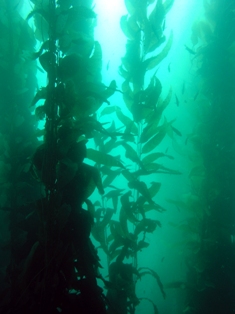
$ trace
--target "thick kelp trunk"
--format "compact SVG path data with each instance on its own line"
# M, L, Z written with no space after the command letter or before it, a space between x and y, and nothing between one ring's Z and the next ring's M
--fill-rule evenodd
M235 260L234 240L235 228L234 220L235 216L235 201L234 197L235 169L234 159L235 153L235 126L234 122L235 112L235 57L234 53L235 37L235 8L234 1L224 1L216 0L209 2L205 2L205 21L194 25L192 38L197 49L198 72L202 79L202 95L198 97L197 102L202 106L201 110L202 114L196 131L190 140L201 157L201 164L196 165L201 169L201 174L193 175L194 179L202 177L201 185L197 190L197 202L201 207L196 210L195 214L200 220L200 229L198 233L200 240L197 251L192 254L188 260L188 281L186 285L188 289L186 309L188 313L233 313L235 309L235 272L234 268ZM198 32L201 27L202 33Z
M3 178L6 189L5 204L2 204L1 213L9 216L11 237L11 261L7 269L6 284L1 287L1 312L6 313L83 313L106 313L105 304L102 289L98 287L96 280L98 273L99 259L89 237L93 221L91 213L81 207L97 185L100 192L103 193L99 173L95 168L83 163L86 153L86 142L98 124L94 117L95 112L113 91L106 92L107 88L101 84L101 47L93 38L94 21L96 16L89 6L80 2L75 5L73 1L51 1L34 1L34 10L29 14L27 20L34 18L36 39L41 42L41 48L37 53L33 53L34 40L32 31L20 15L7 4L4 8L8 21L2 21L2 28L8 28L8 34L4 64L2 65L7 83L4 91L3 77L1 82L2 94L2 113L6 112L1 127L2 136L9 151L2 156L4 165L9 165L9 173ZM30 86L32 59L38 59L48 78L47 86L41 87L33 98L33 93L36 85ZM45 119L45 128L39 132L30 121L34 117L17 101L22 98L28 109L30 104L29 98L33 99L31 105L36 106L35 115L40 119ZM24 48L28 54L25 59L30 66L21 80L15 75L16 69L22 62L20 55ZM38 133L44 137L43 143L37 142ZM21 130L25 126L26 134L19 133L19 125ZM34 143L27 138L35 135ZM26 190L24 194L17 188ZM19 21L15 26L13 19ZM6 119L15 119L6 123ZM31 95L25 98L25 93ZM20 194L20 201L16 201ZM22 76L22 72L16 73ZM27 39L28 34L32 35ZM31 124L34 128L30 129Z
M34 242L35 238L31 238L30 233L27 236L20 225L29 211L27 204L40 197L40 187L28 172L30 165L28 157L32 155L38 144L35 119L31 114L29 107L30 102L33 97L37 84L36 75L36 64L27 58L27 53L33 52L35 41L32 31L15 9L17 3L6 1L0 1L2 17L0 21L1 37L0 45L1 49L0 100L0 114L1 157L1 171L0 175L1 189L0 195L1 231L1 286L0 291L8 291L7 296L3 297L1 301L3 303L11 297L14 298L19 292L16 287L20 264L28 254L28 250Z

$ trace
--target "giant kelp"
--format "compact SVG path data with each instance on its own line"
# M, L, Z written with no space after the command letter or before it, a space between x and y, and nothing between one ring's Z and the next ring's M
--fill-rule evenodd
M35 107L35 117L46 122L42 130L27 131L31 134L43 136L43 142L38 143L38 148L33 147L24 154L24 163L20 169L18 165L11 177L14 182L18 179L17 174L29 176L33 186L41 185L40 192L29 201L21 200L20 204L14 203L9 210L13 221L20 213L20 219L13 224L26 239L19 241L13 228L11 232L12 242L17 241L19 254L12 254L12 264L8 269L8 285L2 292L2 299L1 310L7 313L36 313L61 311L65 313L105 313L105 305L102 289L98 287L96 280L99 264L99 259L89 237L93 220L91 213L83 209L82 205L92 193L96 187L103 194L103 189L98 170L82 162L86 156L86 144L95 131L105 132L103 127L95 118L95 111L115 92L115 82L111 83L109 87L102 85L101 78L102 51L98 42L93 40L93 29L96 16L87 2L79 1L56 2L51 1L32 1L34 7L25 21L18 17L22 21L24 39L29 46L21 48L27 50L27 63L33 64L38 60L40 70L45 71L48 80L47 85L40 88L33 98L31 89L31 107ZM13 44L24 43L19 37L14 40L11 19L8 25L12 32L9 36L9 47L6 53L13 52L15 59L6 60L7 66L16 69L15 61L21 52L12 50ZM11 140L5 139L7 144L12 143L12 150L8 153L15 158L17 153L16 133L19 129L14 129ZM26 22L33 20L35 29L34 35L41 44L37 52L33 51L34 40L33 33ZM12 91L20 95L25 93L25 82L18 87L16 79L12 84ZM21 126L21 115L12 114L17 123ZM25 40L28 33L32 35L32 42ZM11 11L12 16L6 12L9 19L18 12ZM27 139L20 137L18 141L28 143ZM15 107L15 101L11 99L10 104ZM22 187L29 193L28 185ZM27 97L27 105L30 109L30 102ZM19 26L14 27L18 34ZM17 127L11 122L11 128ZM24 77L30 78L28 72ZM96 154L91 152L88 157ZM12 252L16 252L13 245ZM27 114L31 116L28 108Z
M26 257L29 248L33 241L30 237L30 231L27 235L20 225L29 211L27 204L40 196L40 186L33 180L28 171L30 166L29 157L32 155L38 144L36 132L36 122L29 109L29 105L35 91L37 85L36 76L36 63L29 59L29 55L33 52L35 43L33 32L21 16L16 10L17 4L16 2L1 1L1 18L0 22L1 36L0 44L1 50L1 57L0 66L1 70L0 81L0 105L1 115L0 119L1 153L1 191L0 195L1 229L1 286L0 291L4 293L4 297L1 298L1 308L5 302L9 302L10 294L13 298L17 295L16 288L17 278L21 261Z
M99 115L105 120L106 115L113 115L114 121L108 130L109 134L99 133L94 138L96 146L99 151L94 160L99 166L103 178L103 185L110 190L104 194L101 204L97 202L92 210L96 218L92 233L108 257L109 269L109 281L102 279L108 291L107 296L110 303L108 309L108 313L134 313L136 307L142 299L137 297L135 291L136 283L144 276L149 275L153 277L159 287L163 297L165 298L164 286L156 272L148 268L138 268L137 261L137 253L148 247L149 243L145 240L148 233L153 233L161 224L159 220L148 217L148 212L154 210L161 213L166 210L154 200L161 186L161 182L152 182L150 186L145 178L158 173L181 174L177 171L169 168L157 161L161 158L173 159L173 157L158 151L158 147L167 134L172 135L172 122L163 118L163 113L170 101L172 93L171 88L166 97L162 98L162 85L156 74L156 68L167 55L170 49L173 38L172 32L166 41L163 31L166 15L173 2L167 2L157 1L151 13L146 14L151 1L124 1L129 14L122 17L120 23L121 28L127 38L126 53L122 60L122 64L119 68L119 72L124 80L121 91L126 108L125 110L115 106L105 107ZM115 170L109 168L107 162L110 158L110 154L117 149L124 154L122 159L116 157L110 165L121 168ZM121 188L116 185L115 180L121 173L126 183ZM112 201L113 209L109 208L105 205L107 201ZM153 305L154 309L157 313L157 305L148 299ZM113 218L114 212L118 214L118 221ZM149 81L145 78L151 72ZM118 124L118 128L114 125Z
M27 177L19 186L18 195L27 195L29 191L28 180L32 186L32 200L21 199L7 209L11 214L15 229L19 231L20 238L11 229L11 251L15 253L16 245L18 254L12 254L12 262L7 271L6 282L2 294L1 310L7 313L39 313L43 312L84 313L105 313L107 307L109 313L134 313L136 306L144 299L150 302L157 314L157 305L150 298L137 298L135 290L136 281L149 274L154 278L164 299L164 286L158 274L153 270L146 267L137 268L137 254L149 245L145 236L162 226L159 220L148 217L148 211L153 210L162 213L165 209L154 200L161 186L161 182L152 182L150 187L145 178L157 173L180 174L175 170L170 169L157 161L161 158L174 159L169 155L156 150L167 134L171 136L174 129L173 122L163 118L163 114L171 99L171 89L163 99L161 83L155 72L156 68L167 55L173 39L172 34L166 39L163 33L166 14L174 1L157 1L151 13L147 15L147 7L155 1L125 1L129 14L121 18L121 27L127 38L126 52L119 70L124 80L121 91L128 113L123 113L118 106L108 106L101 112L101 116L114 113L123 127L116 129L114 123L108 128L96 119L96 112L104 104L111 105L108 98L117 90L115 80L106 86L101 82L102 52L100 44L92 38L96 15L91 8L91 1L75 0L42 1L32 0L33 9L22 23L32 38L28 48L26 37L17 39L18 43L25 43L27 54L20 61L26 61L34 75L26 74L28 85L35 76L35 59L38 69L47 75L47 85L39 87L33 98L36 81L30 90L30 95L27 99L26 121L31 126L23 140L16 137L17 127L12 134L12 140L27 143L29 134L34 135L32 146L27 146L20 164L12 173L12 180L18 181L17 173ZM99 257L89 237L91 232L107 255L109 264L109 280L104 279L99 273ZM112 152L118 146L135 169L130 170L120 158L113 156ZM23 100L28 87L24 83L20 88L12 81L12 95L22 95ZM96 188L103 197L103 203L91 202L88 198ZM125 178L127 190L118 188L113 182L120 173ZM96 278L101 279L108 290L107 299L97 284ZM34 118L46 123L42 129L36 131ZM8 154L16 160L17 146L13 141L12 149ZM97 149L87 148L87 142L93 138ZM93 167L84 162L85 157L96 163ZM112 208L106 207L104 200L112 200ZM5 136L3 141L6 148L11 141ZM15 115L17 124L22 123L21 115ZM33 49L35 37L39 43L37 50ZM119 217L117 221L111 218L117 210ZM11 67L15 66L14 59L6 62ZM33 23L34 34L29 27L28 23ZM15 188L15 184L10 191L11 200ZM36 136L43 136L43 141L38 141ZM6 50L6 57L12 47ZM29 112L35 109L33 117ZM145 79L150 72L150 80ZM8 221L7 215L1 214ZM82 207L85 202L87 210Z
M194 68L201 79L200 85L201 89L195 100L200 112L193 132L188 139L188 144L194 146L194 163L189 175L193 190L181 200L178 206L191 210L191 215L180 228L184 227L184 232L188 239L184 244L187 249L186 263L188 268L186 288L187 293L185 309L185 313L232 313L235 307L234 300L234 227L234 149L234 86L235 82L234 51L235 36L234 25L234 1L204 1L205 15L203 20L193 23L192 32L192 38L195 53L194 60L195 64Z

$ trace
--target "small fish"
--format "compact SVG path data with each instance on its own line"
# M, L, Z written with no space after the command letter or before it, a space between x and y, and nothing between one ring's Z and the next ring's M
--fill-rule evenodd
M106 70L108 71L110 66L110 60L109 60L106 66Z
M16 10L19 5L21 1L19 1L13 8L13 10Z
M187 46L185 44L184 46L189 53L195 55L196 54L195 51L194 51Z
M16 95L21 95L27 92L28 92L29 89L27 88L22 88L24 89L17 90L15 91Z
M41 67L37 66L36 66L39 71L44 74L45 72Z
M182 314L183 313L189 313L189 314L197 311L196 310L196 309L192 307L188 306L183 310Z
M184 282L180 281L173 281L175 282L170 282L165 284L165 288L168 289L177 289L181 288L179 289L184 289L186 288L186 284Z
M165 258L164 256L161 260L161 262L163 262Z
M88 42L85 38L80 37L71 41L73 42L71 43L74 43L76 45L82 45Z
M199 90L195 95L193 100L195 101L197 98L199 94Z
M174 133L175 132L178 136L182 136L181 132L177 129L171 125L171 127Z
M166 22L165 18L162 25L162 29L164 32L165 28L165 20Z
M183 95L185 91L185 80L183 83L181 92L182 94Z
M175 97L177 108L179 105L179 100L176 94L175 93Z
M171 70L171 61L168 65L168 71L170 74Z

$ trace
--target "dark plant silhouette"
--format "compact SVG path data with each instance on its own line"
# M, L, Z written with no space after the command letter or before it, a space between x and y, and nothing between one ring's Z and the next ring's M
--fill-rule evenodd
M1 311L5 313L56 313L61 311L65 313L106 313L104 294L96 281L98 273L99 259L89 237L94 218L89 212L81 207L97 186L100 193L104 193L98 170L82 162L86 156L86 144L96 130L102 132L103 128L95 119L95 112L115 91L115 82L111 83L111 87L107 87L102 84L100 75L102 58L101 47L93 38L94 23L96 16L88 2L78 1L49 1L32 1L34 8L26 20L34 20L35 34L16 11L16 7L6 6L4 12L9 20L0 27L9 29L9 40L6 33L6 63L9 68L9 83L11 73L14 80L8 85L9 90L5 91L9 105L12 106L10 117L6 114L4 119L11 117L16 120L3 123L1 131L9 150L3 160L5 164L9 155L11 176L7 174L5 179L10 187L5 193L11 193L10 204L8 200L1 210L4 216L4 210L9 211L11 226L11 261L7 269L6 284L2 286ZM47 75L47 85L40 88L33 97L36 84L36 66L34 60L38 60L39 66ZM36 130L36 124L29 110L31 97L37 119L46 121L43 130ZM16 67L28 65L24 76L19 78L15 75ZM34 35L41 45L37 52L32 52L35 44ZM21 97L26 104L26 108L15 102ZM23 132L25 126L26 135L20 135L18 125ZM38 143L37 136L43 136L43 141ZM24 50L28 53L23 59L21 55ZM34 145L29 139L35 135ZM7 105L2 102L2 113ZM35 84L30 86L33 77ZM33 129L29 130L31 122ZM12 23L19 20L18 24ZM8 131L8 125L12 131Z
M189 208L193 214L181 226L186 232L188 242L186 244L188 249L186 263L188 270L186 283L179 283L178 288L185 289L186 295L185 313L233 313L235 308L234 293L235 276L234 269L235 256L234 251L234 180L235 176L234 169L234 118L235 108L234 104L235 96L234 88L235 82L234 50L235 36L235 9L234 2L229 0L225 1L216 0L204 3L205 16L203 20L195 22L192 28L192 40L195 52L194 61L196 70L201 79L201 89L194 99L200 113L193 133L188 137L188 145L192 145L195 151L195 164L191 170L189 175L192 185L192 191L182 203L175 202L176 206Z
M121 153L122 159L117 158L108 164L108 160L100 162L96 160L103 178L103 186L110 190L102 196L102 203L96 203L93 209L96 218L92 233L108 257L109 271L109 281L102 279L108 292L107 297L109 301L108 313L135 313L136 306L143 300L149 301L157 313L157 307L154 301L147 298L137 298L135 290L136 284L143 276L150 275L155 279L164 298L166 296L163 285L158 274L153 270L146 267L138 268L137 254L150 245L146 240L146 234L154 232L161 224L159 220L148 217L148 212L152 210L161 213L166 210L153 200L161 186L161 182L149 182L145 178L158 173L173 174L180 174L180 172L168 168L157 161L161 158L174 159L170 155L160 152L158 147L167 134L173 136L173 121L168 122L163 114L171 99L171 88L165 100L161 98L162 85L156 74L156 68L167 55L171 47L173 38L172 33L165 44L164 23L167 13L174 1L164 2L158 1L151 13L147 16L147 10L150 3L143 1L125 1L129 14L121 18L121 29L127 37L126 54L122 59L122 64L119 69L121 75L124 79L121 92L127 109L122 111L118 106L110 106L103 109L99 116L105 120L106 115L114 115L114 120L118 126L113 122L109 129L107 134L97 134L94 138L100 157L118 149ZM121 173L125 182L121 188L115 181ZM113 208L108 208L104 205L111 200ZM149 80L144 77L153 70ZM114 212L118 214L118 221L113 218ZM120 167L114 171L110 166Z

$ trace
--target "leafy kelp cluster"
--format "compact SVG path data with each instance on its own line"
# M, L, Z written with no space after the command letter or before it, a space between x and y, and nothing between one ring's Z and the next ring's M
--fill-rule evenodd
M32 10L24 20L20 14L20 2L1 0L0 39L1 54L0 59L0 147L0 279L0 313L105 313L116 314L135 313L140 302L149 302L154 313L158 313L158 300L136 293L136 286L144 276L152 276L162 297L166 298L166 288L180 289L185 298L183 313L234 313L234 303L234 202L233 189L234 177L234 101L235 71L234 67L235 9L233 0L205 1L205 19L194 24L192 30L193 49L186 47L192 57L193 68L201 79L199 91L192 98L200 113L193 133L187 137L185 144L190 150L191 169L189 175L192 191L176 200L169 196L169 202L191 213L177 228L184 231L187 279L165 284L156 270L144 265L139 266L139 255L149 246L148 235L162 226L158 217L166 210L156 199L162 184L159 174L179 175L180 172L168 166L175 157L160 149L168 136L174 140L182 134L174 127L175 119L168 121L165 114L172 97L172 87L164 96L162 84L158 76L158 68L168 55L173 41L173 34L165 35L165 20L174 0L124 0L128 14L120 18L120 27L127 39L125 54L122 58L119 73L123 80L122 86L117 88L115 80L102 84L102 48L93 35L97 17L89 0L30 0ZM107 257L107 277L102 274L100 260L90 237L94 238ZM123 96L123 106L113 105L111 96L116 92ZM38 78L41 71L48 77L43 86ZM100 195L94 200L90 196L97 189ZM177 95L175 104L179 106Z
M97 221L92 230L93 235L107 255L109 266L109 282L102 279L108 290L107 297L111 304L108 309L108 313L134 313L137 305L144 299L152 303L155 312L157 312L157 305L149 298L137 298L135 291L136 282L146 275L152 275L165 299L165 293L164 288L159 276L154 270L145 267L137 268L137 254L150 244L146 241L146 234L154 232L157 227L161 227L160 221L148 217L148 211L162 212L166 210L153 200L161 187L161 183L154 181L149 187L145 178L157 173L172 174L181 174L177 171L168 168L157 162L161 158L173 159L173 157L157 150L158 146L168 133L172 136L173 129L172 125L173 121L163 120L163 112L170 102L172 93L171 88L164 100L161 96L162 88L160 80L156 77L156 68L169 52L172 42L172 33L167 41L163 33L166 14L174 2L170 1L166 2L158 1L149 15L148 12L149 5L155 1L124 1L129 14L122 17L120 22L122 30L128 39L126 46L126 54L122 59L122 64L119 69L120 74L124 80L121 90L126 107L126 114L116 106L109 106L101 111L101 118L115 113L115 117L120 125L116 130L114 122L109 130L119 134L119 139L109 138L107 134L94 138L98 150L95 161L104 164L100 169L103 178L104 188L111 189L103 197L107 200L112 200L113 208L104 208L105 202L96 205L102 206L96 210ZM126 162L131 164L130 170L121 163L119 170L112 170L109 166L118 166L119 160L109 164L103 159L97 157L115 151L117 147L124 152ZM115 178L121 174L125 178L128 191L115 185ZM119 221L112 219L113 215L117 210L120 201ZM149 82L144 78L149 70L151 72ZM102 211L104 214L103 219L99 218ZM164 47L157 50L166 41ZM121 135L120 128L125 130Z
M1 134L2 144L1 160L4 177L2 174L1 216L9 226L3 236L6 243L3 243L1 255L4 283L1 287L1 313L56 313L62 311L66 313L105 313L105 304L102 289L97 286L96 279L99 260L96 251L89 238L93 218L89 212L82 209L81 205L97 186L101 194L103 191L98 170L82 162L86 155L86 143L96 129L102 132L103 128L94 118L94 113L115 90L112 82L110 88L102 85L100 72L102 58L101 47L93 38L93 31L96 15L91 9L91 2L58 1L56 6L55 1L31 1L34 8L24 21L17 11L17 4L1 1L2 12L1 27L2 31L1 44L2 55L1 60ZM37 85L36 68L46 71L48 78L48 84L40 88L33 97ZM34 117L45 120L45 127L41 130L36 129L37 123ZM35 37L39 42L41 47L35 52ZM34 33L27 22L34 20ZM9 260L2 262L5 250ZM35 115L31 115L30 109L36 106ZM43 135L43 144L36 139Z
M234 1L204 1L204 7L205 15L203 19L195 22L192 27L192 41L195 53L193 59L195 74L200 77L200 89L195 100L198 114L196 124L192 134L188 136L187 145L191 145L194 152L191 156L192 169L190 171L189 176L191 183L191 192L173 203L177 206L190 212L190 216L178 228L182 230L187 238L183 244L186 252L187 280L175 282L175 288L183 289L186 293L184 313L233 313L235 309L234 295L235 291L235 282L234 263L235 259L234 242L234 154L234 131L235 69L234 64L235 56L234 52L235 38L235 10Z
M137 269L137 252L148 246L144 236L161 225L159 221L147 218L146 213L152 209L162 213L164 209L152 200L161 187L161 182L153 182L150 188L139 177L160 172L175 174L179 173L154 162L160 157L173 158L160 152L149 154L143 158L142 154L151 153L163 139L171 127L172 122L162 121L162 114L171 99L171 90L165 100L161 100L161 83L154 73L147 88L144 79L147 71L155 68L168 53L172 40L172 35L161 52L150 58L146 57L148 53L153 52L165 41L163 33L165 15L173 2L158 2L151 14L147 15L148 2L126 1L129 15L121 19L122 29L128 38L127 49L120 71L125 80L121 91L133 119L123 114L119 108L110 106L103 110L102 115L114 112L125 129L124 133L116 130L114 124L107 130L96 118L96 113L103 103L110 104L108 98L117 91L115 80L108 87L101 82L102 51L99 43L94 40L93 31L97 17L88 1L43 1L31 0L32 10L24 21L18 11L18 3L1 2L2 12L1 26L2 32L1 43L1 143L1 216L2 220L1 263L1 311L5 313L78 313L134 313L136 305L140 302L135 293L136 280L147 274L154 276L164 298L165 294L160 278L156 272L148 268ZM99 258L90 238L90 231L109 257L109 280L105 280L99 273ZM113 199L113 209L97 206L88 199L96 187L101 195L106 187L111 189L104 197ZM108 153L116 146L123 147L126 157L137 167L135 172L129 171L119 159ZM120 172L127 179L127 193L110 184ZM37 70L47 74L47 84L38 87ZM108 291L106 298L96 279L102 279ZM111 219L120 202L119 221ZM88 139L94 139L97 149L87 148ZM96 166L87 165L84 161L85 157L95 162ZM135 191L134 201L130 201L131 190ZM38 121L42 121L45 126L38 128ZM156 313L157 308L153 301L145 298L151 302ZM131 223L134 228L133 233L128 230ZM127 263L130 258L135 260L134 264ZM101 175L106 176L102 185ZM87 209L81 207L85 202ZM107 225L110 233L107 237ZM33 29L28 25L33 23ZM38 48L35 52L36 41Z
M1 287L0 289L3 294L1 297L1 306L4 302L9 301L10 291L13 297L15 293L16 279L18 275L18 267L22 261L27 255L36 238L30 236L32 229L29 230L28 238L23 228L20 226L28 212L27 204L40 197L40 186L35 182L29 173L30 163L29 158L34 152L38 144L35 119L31 114L29 107L30 102L32 99L37 85L36 74L36 63L29 59L29 55L33 50L36 43L33 32L18 12L14 8L18 5L16 1L9 2L1 1L1 14L0 27L1 31L0 48L1 53L0 64L0 108L1 112L0 121L0 136L1 140L0 165L0 181L1 186L0 195L1 247L0 251L1 269Z

